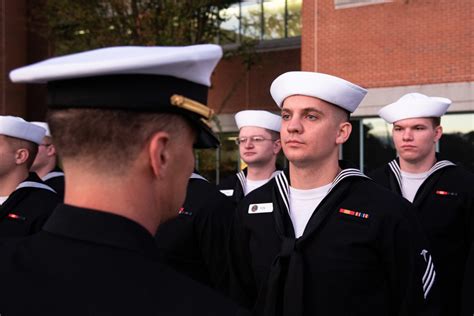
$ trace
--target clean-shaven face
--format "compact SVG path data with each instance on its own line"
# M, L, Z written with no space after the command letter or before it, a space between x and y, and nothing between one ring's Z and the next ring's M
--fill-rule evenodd
M281 147L278 139L275 139L271 132L264 128L251 126L243 126L239 132L239 139L245 139L246 141L239 143L239 151L241 159L250 167L255 166L265 165L273 161L274 158L278 153Z
M411 118L398 121L393 124L393 140L400 159L412 164L421 162L427 159L431 159L435 153L435 145L442 135L442 130L440 126L433 127L433 120L430 118Z
M344 120L344 112L333 105L317 98L299 95L296 95L286 98L283 104L281 113L282 117L281 138L283 151L285 155L291 163L298 164L302 166L316 164L332 157L337 157L338 148L340 125Z

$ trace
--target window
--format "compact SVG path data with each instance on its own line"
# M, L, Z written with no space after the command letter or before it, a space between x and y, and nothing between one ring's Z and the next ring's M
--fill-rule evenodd
M224 20L221 25L221 33L219 37L219 44L239 43L247 39L254 40L265 40L278 39L301 36L301 10L302 0L242 0L226 9L220 11L220 15Z
M352 133L349 139L343 146L341 152L342 159L347 160L353 163L365 173L369 172L387 163L396 157L396 151L393 144L392 137L392 125L387 123L381 118L359 118L351 121L353 128ZM450 160L459 165L463 166L469 170L474 172L474 113L458 113L454 114L448 114L443 116L441 122L443 129L443 135L438 146L438 150L441 154L443 158Z

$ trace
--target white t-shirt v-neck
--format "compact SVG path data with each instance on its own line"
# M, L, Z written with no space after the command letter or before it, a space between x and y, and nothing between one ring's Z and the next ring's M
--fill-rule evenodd
M290 192L289 196L290 202L290 216L293 226L295 233L295 237L298 238L303 235L303 233L314 211L318 206L323 199L327 194L332 184L331 182L330 184L320 187L314 189L304 190L296 189L290 186Z
M401 179L402 187L401 189L403 197L413 203L414 198L419 188L422 184L427 178L429 174L429 171L421 173L410 173L401 171Z

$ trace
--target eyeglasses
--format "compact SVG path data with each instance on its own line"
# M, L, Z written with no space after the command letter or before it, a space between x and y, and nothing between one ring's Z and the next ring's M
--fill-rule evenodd
M250 137L240 137L235 139L235 143L238 145L247 143L247 141L250 141L252 143L261 143L264 141L276 141L273 139L267 139L261 136L252 136Z

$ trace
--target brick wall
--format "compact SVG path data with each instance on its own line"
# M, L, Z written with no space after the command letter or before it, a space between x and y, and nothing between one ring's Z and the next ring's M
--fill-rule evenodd
M247 71L245 66L241 57L232 57L221 60L214 73L212 79L213 87L210 89L208 101L209 106L215 110L217 114L232 113L246 109L266 109L272 111L278 110L272 99L269 92L271 82L279 75L287 71L296 70L300 70L300 61L301 49L288 49L277 51L258 53L255 61L257 62Z
M26 87L23 85L12 84L9 79L8 75L11 70L17 67L25 64L27 54L26 43L26 9L24 0L16 1L4 1L0 3L0 62L1 66L0 91L0 114L7 114L12 115L25 116L26 112Z
M304 0L302 69L313 70L337 75L368 87L382 87L470 81L474 81L474 4L472 0L396 0L386 3L335 10L333 0Z

